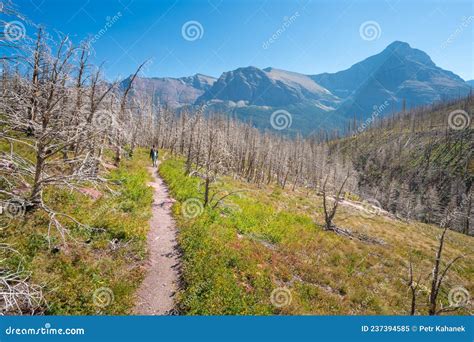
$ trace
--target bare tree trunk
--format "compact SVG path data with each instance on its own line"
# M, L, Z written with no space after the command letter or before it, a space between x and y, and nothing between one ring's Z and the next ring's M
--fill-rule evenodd
M432 275L431 290L429 298L429 315L436 315L437 300L439 288L441 284L440 283L438 278L439 276L439 271L444 243L444 239L448 228L447 224L441 235L439 242L439 246L437 251L433 269L432 271Z
M209 202L210 184L210 180L209 176L206 176L205 183L204 201L204 207L206 207L207 206Z
M411 295L411 302L410 315L415 315L416 311L416 304L417 294L420 278L415 284L414 280L413 269L413 265L411 259L409 262L409 279L408 286L410 287Z
M334 228L333 222L332 222L335 216L340 200L340 196L345 185L349 177L349 174L348 174L341 185L336 195L333 206L329 211L328 207L327 198L327 193L326 189L327 181L329 176L326 177L323 187L323 206L325 218L325 230L333 230Z
M41 178L43 171L44 162L43 155L43 149L42 145L38 145L38 148L36 156L35 175L32 187L32 189L28 205L29 210L35 210L41 205L42 201L42 185Z

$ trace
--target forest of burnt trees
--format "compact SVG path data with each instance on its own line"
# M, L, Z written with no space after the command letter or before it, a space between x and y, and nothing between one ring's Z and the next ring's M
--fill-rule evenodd
M459 108L471 113L474 107L473 96L395 114L372 123L358 134L329 140L326 136L290 137L272 132L262 132L248 124L218 113L210 114L204 108L176 113L172 110L154 105L153 99L133 91L133 79L141 72L139 68L126 89L121 89L118 82L106 82L100 68L89 64L90 48L86 41L75 46L66 36L52 37L39 27L33 37L2 44L0 88L0 138L12 147L0 155L1 196L3 201L17 201L30 210L43 209L49 214L52 224L61 230L61 222L42 197L43 188L54 185L74 189L82 182L101 182L99 170L105 150L113 150L117 164L122 157L133 154L136 147L154 145L186 158L187 172L202 177L205 183L205 202L218 175L225 174L260 185L277 184L284 189L293 190L297 187L320 193L324 181L333 194L345 180L345 194L357 195L359 199L373 201L401 218L440 224L449 213L457 213L450 228L470 235L474 233L472 225L473 133L470 127L460 130L450 128L447 121L448 113ZM26 159L15 153L13 145L27 150L31 158ZM18 16L6 3L3 12L13 16Z
M401 219L437 224L443 228L433 273L430 301L430 315L439 312L435 304L444 276L455 259L441 272L440 263L446 229L452 229L468 235L474 235L472 198L474 134L467 115L467 123L460 128L449 124L450 112L462 110L465 114L474 112L474 95L395 113L371 122L353 122L352 131L341 137L335 132L309 136L289 136L273 131L262 132L250 124L237 120L223 113L208 113L204 107L176 112L168 108L157 106L153 98L134 91L132 82L140 73L143 64L138 67L126 88L121 87L119 80L111 82L104 78L102 68L91 64L91 46L87 40L76 45L66 36L58 34L53 37L41 28L29 23L36 30L30 37L26 36L19 40L0 39L0 204L9 203L7 210L28 212L43 211L49 220L49 229L56 229L65 241L69 232L66 222L82 225L75 217L57 211L43 194L48 187L66 188L71 191L79 191L82 187L107 182L102 171L108 168L106 154L117 164L133 155L138 147L156 145L166 153L186 159L186 173L192 177L201 177L203 186L203 205L217 205L223 197L219 197L219 176L226 175L261 186L276 185L287 191L299 189L323 195L326 229L338 229L331 224L341 197L374 203ZM33 302L43 294L16 271L0 279L9 299L21 297ZM414 280L412 264L410 260L410 288L412 292L412 314L414 311L418 286ZM26 21L7 1L1 9L3 14ZM0 243L0 251L13 255L16 251L9 245ZM336 197L332 209L327 210L326 194ZM4 32L5 21L0 21L0 32ZM11 282L21 286L12 287Z
M472 158L474 143L473 130L469 127L470 121L466 113L472 113L474 106L472 93L466 98L442 103L412 111L398 113L395 117L384 120L380 125L387 128L373 129L355 139L353 143L357 148L352 148L353 166L358 175L358 190L366 196L374 198L387 210L402 217L429 223L439 224L446 220L447 215L456 213L452 219L452 228L465 234L473 235L474 231L471 220L473 211L472 204L472 185L474 178L474 166ZM448 114L463 110L462 120L466 120L462 129L455 129L454 125L448 123Z
M448 114L454 110L461 108L468 112L474 108L474 99L472 95L465 98L399 113L376 122L368 129L356 135L329 140L322 136L288 138L271 132L261 132L247 124L217 114L206 117L199 111L178 116L167 110L157 109L158 115L149 112L150 125L154 128L149 138L160 147L185 156L189 167L196 164L204 178L214 179L216 174L225 173L258 184L275 183L285 189L293 190L297 187L303 187L310 191L321 191L324 182L328 176L328 186L334 194L349 173L350 177L345 184L345 192L355 194L361 199L375 203L403 219L413 219L429 223L440 224L448 214L456 212L450 228L470 235L474 232L470 219L472 215L472 187L473 175L472 154L474 142L472 129L454 130L448 124Z
M76 191L78 184L100 182L99 169L105 148L115 151L115 161L119 163L123 153L122 147L128 144L131 138L129 127L134 125L131 103L128 99L128 89L119 92L115 84L102 81L100 68L95 68L88 63L90 51L85 43L75 47L66 36L59 35L55 42L43 29L38 28L36 35L31 41L26 37L20 42L11 42L1 47L9 53L1 56L2 68L0 87L0 137L10 148L0 156L1 194L3 202L16 203L27 211L43 210L49 215L51 222L61 233L65 233L59 217L64 215L53 211L43 198L43 191L47 186L65 187ZM24 151L21 155L14 151Z

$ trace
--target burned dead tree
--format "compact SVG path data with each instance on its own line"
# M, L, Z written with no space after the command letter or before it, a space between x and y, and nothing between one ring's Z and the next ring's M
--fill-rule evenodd
M9 256L14 255L20 261L14 268L3 266L0 269L0 315L30 315L41 314L43 305L45 301L42 287L38 285L29 283L30 273L26 270L22 263L22 255L8 244L0 244L0 261L4 261Z
M445 278L451 268L456 262L465 257L464 255L459 255L448 262L443 269L442 264L443 252L445 245L445 240L448 229L448 225L443 223L444 227L438 241L435 257L433 261L433 265L430 276L431 278L427 303L428 311L428 315L438 315L444 313L456 311L466 307L469 303L451 303L447 306L439 308L438 300L441 289L444 283ZM408 287L410 288L411 296L411 303L410 314L415 316L416 310L417 297L419 292L418 290L421 282L421 275L416 283L413 279L413 265L410 259L409 266L409 272Z
M455 262L464 257L463 255L459 255L447 263L443 271L441 269L442 255L445 242L445 237L448 230L448 226L446 225L439 239L439 243L434 261L432 272L432 276L430 293L429 300L429 315L437 315L444 312L454 311L460 309L460 306L452 306L439 309L436 307L438 306L437 301L442 284L443 286L443 281L446 275Z
M111 83L105 82L99 69L93 72L87 63L89 52L87 44L73 45L68 36L60 35L55 40L40 28L35 39L22 41L24 50L23 60L26 66L16 65L9 66L9 61L2 61L8 67L2 68L0 80L1 89L0 106L0 140L10 148L6 151L0 153L0 179L2 183L0 194L0 201L17 201L29 214L38 210L46 211L50 219L50 227L56 227L63 239L68 235L64 220L80 225L73 217L55 211L45 200L43 194L45 190L52 187L78 191L86 182L93 187L104 181L99 174L100 161L103 149L130 145L129 132L137 125L135 117L124 118L130 111L127 95L118 90L115 82ZM19 146L31 156L30 158L16 152Z
M333 203L331 207L328 201L327 184L329 176L326 176L323 186L322 190L323 202L323 207L325 219L324 230L330 230L334 231L338 228L333 224L333 220L336 214L339 204L341 200L341 194L347 181L349 177L348 173L338 190Z
M415 315L416 311L416 302L419 289L420 285L421 277L421 275L416 282L414 279L414 273L412 260L410 258L408 269L409 276L408 281L408 285L410 290L411 296L410 316L411 315Z

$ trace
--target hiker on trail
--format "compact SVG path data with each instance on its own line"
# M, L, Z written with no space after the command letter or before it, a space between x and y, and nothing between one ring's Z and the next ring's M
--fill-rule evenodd
M150 158L151 158L153 163L153 167L156 167L157 165L158 155L158 151L155 146L154 144L150 151Z

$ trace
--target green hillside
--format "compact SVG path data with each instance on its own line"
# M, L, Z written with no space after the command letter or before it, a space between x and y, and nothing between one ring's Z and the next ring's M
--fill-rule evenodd
M220 179L218 187L224 192L243 191L226 198L222 204L213 209L196 206L190 199L201 199L198 178L184 176L184 163L179 159L170 158L164 161L159 172L169 185L173 195L178 201L174 208L179 227L179 240L183 254L183 277L185 285L179 297L179 307L187 314L408 314L411 306L408 288L408 262L411 256L416 277L421 276L417 313L426 314L426 298L429 292L429 277L441 231L439 227L410 221L406 222L381 214L366 211L344 204L336 216L335 223L352 231L381 240L381 244L364 242L358 239L350 239L322 229L323 218L321 197L313 193L299 190L283 191L275 186L256 186L224 177ZM472 257L461 259L448 275L442 290L440 305L447 306L449 289L461 286L472 292L474 281ZM474 247L474 238L450 231L444 255L446 262L457 255L471 253ZM464 309L456 312L469 313Z

